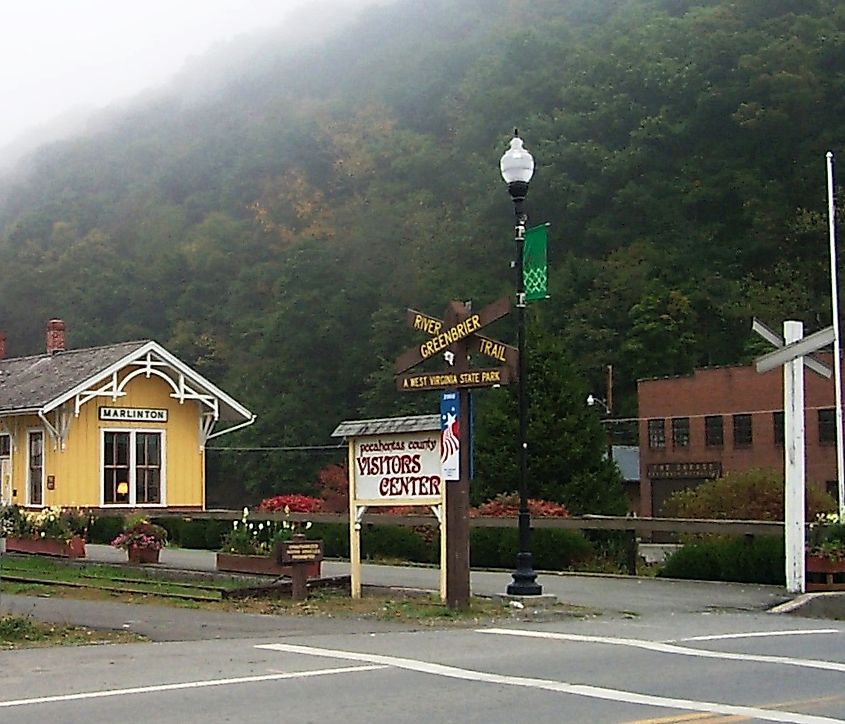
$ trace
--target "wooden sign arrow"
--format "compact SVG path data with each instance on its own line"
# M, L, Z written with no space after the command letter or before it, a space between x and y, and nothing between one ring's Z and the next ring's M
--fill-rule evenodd
M463 340L508 314L512 303L508 297L503 297L488 305L478 312L468 315L466 319L444 329L438 332L428 340L417 346L409 349L396 360L394 372L400 374L444 351L453 344Z
M468 351L471 355L477 352L510 366L515 376L518 366L518 348L477 333L472 335L468 341L469 346ZM406 320L410 328L417 331L422 331L433 337L442 331L444 324L443 320L412 309L407 310Z

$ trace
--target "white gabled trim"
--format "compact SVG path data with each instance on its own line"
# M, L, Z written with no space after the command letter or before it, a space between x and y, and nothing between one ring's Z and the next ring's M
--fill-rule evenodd
M252 414L250 419L244 422L213 433L210 432L213 425L209 426L208 431L211 434L205 434L203 440L203 446L209 440L252 425L256 419L256 415Z
M216 420L220 416L220 401L248 421L255 418L250 411L154 341L149 341L111 365L45 405L38 413L47 414L69 401L74 400L74 413L78 416L81 406L98 396L110 396L114 400L125 395L125 387L129 380L141 374L148 378L153 375L160 377L168 383L173 391L171 396L183 403L187 400L196 400L213 410ZM122 382L118 382L118 372L131 365L139 367L125 377ZM168 368L178 373L176 380L167 373ZM102 383L107 377L111 378L108 382Z

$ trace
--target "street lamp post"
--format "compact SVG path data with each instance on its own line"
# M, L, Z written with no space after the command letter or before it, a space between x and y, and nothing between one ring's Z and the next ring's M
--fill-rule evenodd
M523 272L523 253L527 216L525 209L525 199L534 169L534 159L525 149L516 129L509 150L501 157L500 168L514 204L515 215L516 267L516 298L518 345L519 464L519 492L520 504L518 520L519 540L516 568L512 575L513 581L507 587L507 594L527 596L540 595L543 589L536 581L530 549L530 517L528 509L527 472L527 408L525 337L525 294Z

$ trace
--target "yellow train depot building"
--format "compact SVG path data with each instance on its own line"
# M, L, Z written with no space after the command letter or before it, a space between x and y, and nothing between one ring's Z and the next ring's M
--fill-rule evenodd
M205 445L210 439L253 423L255 417L250 411L154 341L136 341L86 349L64 350L64 323L53 319L48 325L46 354L5 359L5 338L0 334L0 502L35 508L44 506L196 510L205 508Z

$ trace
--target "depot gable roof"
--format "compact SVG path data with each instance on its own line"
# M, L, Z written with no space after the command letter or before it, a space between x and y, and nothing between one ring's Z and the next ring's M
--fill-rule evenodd
M239 422L254 420L254 414L154 341L142 340L86 349L69 350L33 356L0 360L0 416L25 413L46 414L74 400L76 407L98 396L120 397L127 382L139 374L154 375L164 379L172 389L171 396L183 402L190 399L203 403L214 412L215 419ZM117 373L131 367L131 372L118 381Z

